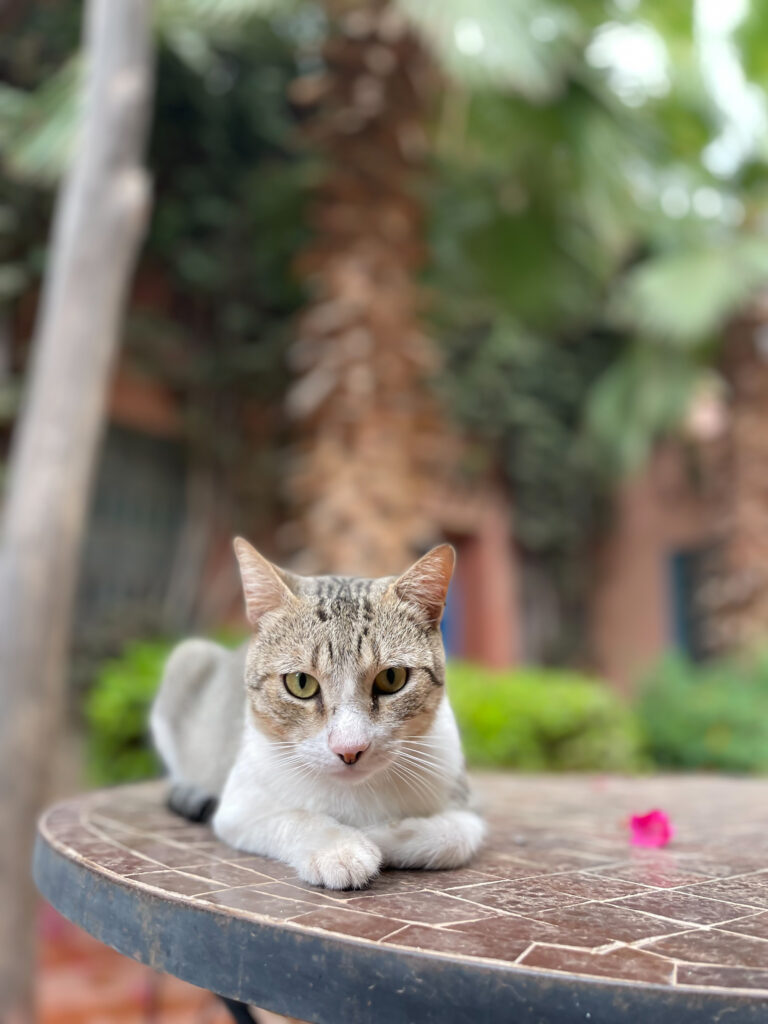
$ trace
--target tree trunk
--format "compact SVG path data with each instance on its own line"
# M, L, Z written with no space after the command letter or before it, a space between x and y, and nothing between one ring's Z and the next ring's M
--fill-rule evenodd
M703 594L698 595L702 611L706 615L708 648L711 653L750 650L764 639L768 618L768 357L758 339L765 334L768 320L768 306L764 300L755 306L750 315L730 327L722 367L729 389L729 414L727 435L717 447L716 460L709 468L709 477L717 481L716 504L720 520L720 535L713 554L714 571Z
M418 548L433 541L438 531L426 511L425 490L430 487L442 429L426 379L436 369L433 347L420 328L421 297L414 279L424 261L423 214L417 185L428 154L426 126L435 74L425 51L394 6L377 0L362 5L336 0L328 6L336 16L324 47L322 71L296 81L292 98L311 109L306 131L325 159L325 173L313 209L314 240L303 255L300 265L314 295L291 353L297 379L288 397L288 409L295 422L296 443L290 483L299 530L289 540L304 553L300 567L307 571L334 571L376 575L401 570Z
M48 759L62 708L73 601L90 486L104 418L106 396L128 284L147 217L150 184L140 163L146 139L152 87L151 0L88 0L84 36L89 70L84 120L73 164L62 187L53 228L49 264L28 377L28 392L13 443L6 505L0 536L0 805L3 839L0 850L0 1020L31 1021L35 902L29 868L35 818L46 792Z

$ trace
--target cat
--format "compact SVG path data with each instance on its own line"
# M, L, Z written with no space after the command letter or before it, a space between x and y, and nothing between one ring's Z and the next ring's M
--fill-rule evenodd
M167 767L171 782L171 807L197 821L211 816L215 835L235 848L284 861L307 883L332 889L364 888L383 867L443 869L465 866L482 843L486 825L471 807L459 734L445 690L445 655L439 626L455 561L454 549L446 543L429 551L400 576L372 579L333 576L301 577L272 565L242 538L234 540L252 635L247 646L235 652L197 638L180 644L170 655L150 719L154 742Z

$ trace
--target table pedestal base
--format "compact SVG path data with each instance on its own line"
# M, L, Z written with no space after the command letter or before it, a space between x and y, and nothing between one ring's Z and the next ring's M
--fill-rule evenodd
M222 996L218 996L227 1008L234 1021L238 1024L255 1024L256 1020L247 1004L242 1003L232 999Z

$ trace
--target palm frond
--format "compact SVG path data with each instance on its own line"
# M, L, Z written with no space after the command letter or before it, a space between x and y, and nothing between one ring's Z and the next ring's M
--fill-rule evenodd
M5 86L0 87L0 145L5 170L14 177L47 185L56 180L64 170L75 145L83 98L83 65L78 55L65 63L60 70L35 91L28 93Z
M586 417L588 433L597 441L611 463L610 470L617 475L629 473L638 468L645 462L657 440L678 428L685 418L696 390L712 374L687 352L643 338L610 367L594 385L588 397Z
M580 20L572 8L555 6L535 0L475 0L470 4L465 0L398 0L398 6L428 43L449 75L472 87L508 89L535 100L543 100L557 93L563 85L567 68L574 55L574 39L579 36Z
M233 30L237 28L253 17L269 15L287 10L292 4L292 0L160 0L156 5L155 19L158 29L162 32L172 31L186 28L207 33Z
M289 11L299 5L295 0L159 0L155 9L155 25L159 36L176 55L194 71L204 75L216 67L217 59L213 44L233 41L247 23L258 17L268 17Z
M722 328L728 319L744 306L768 278L768 240L753 235L728 239L698 250L671 252L644 262L629 274L619 289L614 302L614 314L623 326L634 329L641 334L662 338L681 346L694 346L709 339Z

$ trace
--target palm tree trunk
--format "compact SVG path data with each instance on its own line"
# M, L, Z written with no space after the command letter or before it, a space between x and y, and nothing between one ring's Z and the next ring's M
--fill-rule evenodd
M723 369L729 385L729 428L712 475L719 483L717 502L721 520L716 579L704 597L713 636L712 649L716 652L749 649L764 638L768 621L768 361L756 341L759 331L765 331L766 309L756 309L753 316L732 326L726 347Z
M102 428L109 377L118 344L120 321L137 249L146 221L149 193L147 176L141 166L152 89L150 25L150 0L88 0L84 37L90 73L84 123L73 165L62 188L53 231L50 262L34 344L25 405L15 434L0 542L0 814L3 839L0 850L0 1019L24 1022L33 1019L31 985L34 960L34 895L28 869L36 815L46 792L48 757L62 708L71 618L90 484Z
M317 191L313 214L314 240L299 263L313 296L291 352L296 379L287 402L296 427L296 445L289 486L298 520L297 545L305 552L304 569L379 574L398 570L409 561L415 549L433 539L434 526L424 511L423 493L429 486L441 428L426 380L435 368L435 355L419 324L422 299L414 278L424 260L423 213L417 186L427 154L425 125L434 81L433 69L421 45L392 5L376 1L363 5L335 4L335 18L323 50L323 71L296 81L292 98L311 108L306 131L325 159L325 176Z

